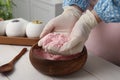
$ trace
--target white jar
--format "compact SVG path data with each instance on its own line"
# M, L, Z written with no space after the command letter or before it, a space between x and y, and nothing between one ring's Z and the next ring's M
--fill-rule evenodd
M7 24L6 29L6 35L10 37L18 37L25 36L25 30L26 28L22 20L16 19L14 20L12 20Z
M26 28L26 36L29 38L39 38L44 26L43 27L43 23L40 21L32 21L34 22L29 22Z
M0 21L0 36L4 36L5 35L6 23L5 21Z

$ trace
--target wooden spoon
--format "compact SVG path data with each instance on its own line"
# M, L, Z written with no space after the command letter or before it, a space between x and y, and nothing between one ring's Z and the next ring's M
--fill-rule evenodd
M0 67L0 73L8 72L13 70L14 68L14 63L19 60L22 55L27 51L27 48L23 48L19 54L13 59L8 63L1 66Z

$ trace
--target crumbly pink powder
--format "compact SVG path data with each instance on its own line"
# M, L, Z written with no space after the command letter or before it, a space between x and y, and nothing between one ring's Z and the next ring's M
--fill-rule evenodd
M41 45L44 46L44 47L49 45L50 46L51 46L59 48L66 42L67 42L69 38L68 37L67 35L54 33L50 33L44 37L42 41L43 44Z
M67 35L55 33L49 33L49 34L45 36L42 40L42 46L44 47L49 45L50 46L56 47L59 48L69 40L69 37ZM75 55L79 55L78 54L66 56L58 55L56 55L43 51L36 50L35 53L41 57L46 59L53 60L66 60L71 59L77 56Z
M45 50L39 49L34 49L33 51L37 58L38 57L43 59L54 60L68 60L73 59L81 55L78 54L70 55L66 56L60 55L56 55L43 51Z

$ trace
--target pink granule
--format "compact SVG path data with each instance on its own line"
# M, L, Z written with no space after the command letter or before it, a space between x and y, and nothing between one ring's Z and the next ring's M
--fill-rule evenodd
M63 44L69 40L68 36L63 34L53 33L49 33L49 34L45 36L42 40L42 45L43 47L48 46L56 47L57 48L61 48L59 47L63 46Z
M46 52L42 49L36 48L38 49L34 49L33 52L34 53L36 57L43 59L52 60L70 60L75 58L81 55L79 53L77 54L70 55L66 56L60 55L56 55Z
M59 48L69 40L69 37L67 35L56 33L50 33L43 38L42 39L42 45L43 47L47 46L51 46L54 47ZM67 60L72 59L79 55L79 54L70 55L66 56L60 55L56 55L49 53L44 50L39 49L35 49L37 50L34 50L34 53L40 57L44 59L53 60Z

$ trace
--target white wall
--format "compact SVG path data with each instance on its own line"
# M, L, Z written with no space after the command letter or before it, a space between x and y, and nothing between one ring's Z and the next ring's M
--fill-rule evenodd
M63 12L62 5L62 0L48 0L50 1L46 0L13 0L13 2L17 5L13 7L13 15L15 18L18 17L16 18L20 17L30 21L35 20L41 20L46 23L52 18L62 13Z

